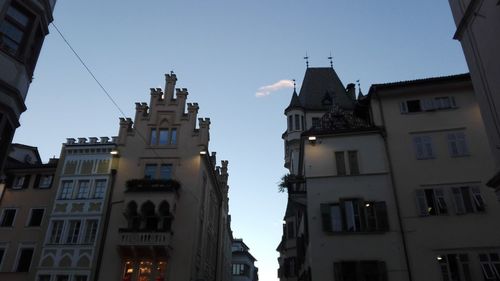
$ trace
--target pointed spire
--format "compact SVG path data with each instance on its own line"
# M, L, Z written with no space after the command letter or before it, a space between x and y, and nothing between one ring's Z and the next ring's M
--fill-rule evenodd
M302 105L299 98L297 92L296 94L295 88L289 105L285 110L286 113L289 109L296 108L302 108Z
M356 80L358 88L358 98L359 98L364 96L362 92L360 84L360 80Z

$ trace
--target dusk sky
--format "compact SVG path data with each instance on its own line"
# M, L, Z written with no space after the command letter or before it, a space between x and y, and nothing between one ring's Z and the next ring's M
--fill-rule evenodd
M58 1L54 14L54 22L128 117L134 118L136 102L149 102L149 88L164 87L164 74L173 71L178 75L177 87L189 88L188 102L198 102L200 107L199 117L211 117L211 134L210 151L217 151L218 160L229 160L230 210L234 238L243 238L256 258L261 281L277 280L278 254L275 250L281 238L283 218L287 195L278 191L279 180L286 171L283 167L283 143L281 136L287 126L283 111L288 104L293 90L289 80L296 79L299 89L306 69L304 57L307 51L311 68L330 66L327 57L332 54L334 68L345 85L360 80L362 91L366 94L371 84L464 73L468 71L459 42L452 39L455 29L448 1L425 0L415 1L388 0L266 1L233 1L151 0L145 1L89 0L85 1ZM59 156L61 145L68 137L117 136L120 113L85 70L51 25L50 33L46 38L27 98L27 110L21 117L21 126L16 132L14 142L37 146L45 163L52 156Z

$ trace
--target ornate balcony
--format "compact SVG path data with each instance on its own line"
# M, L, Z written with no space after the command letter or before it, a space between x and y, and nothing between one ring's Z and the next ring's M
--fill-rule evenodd
M168 258L171 248L170 246L172 238L171 232L132 232L120 229L119 238L118 249L122 258L154 257L163 258Z
M162 245L166 245L170 244L171 238L171 232L120 232L120 245L141 246L148 246L150 245L155 246Z
M178 181L171 179L167 180L149 179L133 179L126 182L126 192L152 192L156 191L165 192L176 192L180 188L180 184Z

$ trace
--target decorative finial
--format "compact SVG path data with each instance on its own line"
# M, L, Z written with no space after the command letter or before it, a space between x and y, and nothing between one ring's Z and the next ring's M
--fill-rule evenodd
M333 68L333 64L331 52L330 51L330 56L328 58L330 61L331 68Z
M309 67L309 63L308 59L309 59L307 52L306 51L306 56L304 58L306 61L306 67L308 68Z
M292 79L294 88L294 92L296 92L296 80L294 79Z
M174 73L174 71L171 70L170 73L172 76Z

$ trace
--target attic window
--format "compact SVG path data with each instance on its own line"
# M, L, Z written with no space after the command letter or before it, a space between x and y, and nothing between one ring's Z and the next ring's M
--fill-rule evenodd
M322 100L322 105L332 105L332 99L330 95L329 96L328 92L326 92L323 99Z

